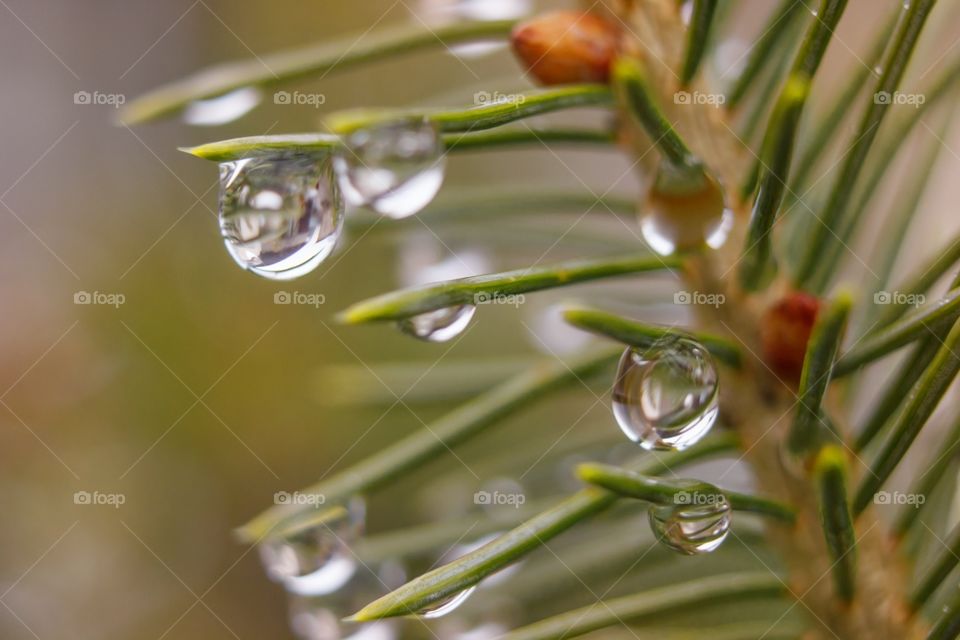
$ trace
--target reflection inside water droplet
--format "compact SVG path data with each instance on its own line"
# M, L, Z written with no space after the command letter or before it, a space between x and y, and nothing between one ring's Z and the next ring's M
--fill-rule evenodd
M443 600L417 612L416 616L426 619L433 619L442 617L454 611L466 602L476 589L476 586L472 586Z
M354 575L357 570L357 562L349 547L362 533L365 517L365 506L362 499L356 498L348 503L343 511L331 519L284 539L268 539L259 546L261 559L268 575L273 581L281 582L290 593L313 596L330 594L344 586Z
M258 90L251 87L244 87L216 97L191 103L184 109L182 117L187 124L198 126L214 126L226 124L242 117L248 113L260 103L262 96Z
M660 346L645 350L628 348L621 358L613 391L613 411L619 426L626 435L645 449L682 450L694 444L707 434L715 422L718 412L718 376L713 360L702 345L690 339L678 338L664 341Z
M720 248L726 241L733 224L733 212L726 207L723 190L717 181L709 176L704 176L701 185L693 189L680 178L670 175L673 170L661 167L660 172L643 205L640 214L641 234L653 250L662 255L670 255L678 251L699 249L704 246L714 249Z
M675 551L689 555L708 553L718 548L729 534L732 508L726 498L720 494L707 494L692 492L693 499L702 499L703 504L689 504L651 507L648 513L651 528L659 541Z
M409 318L398 321L398 326L403 332L419 339L431 342L445 342L461 334L469 324L476 310L475 305L465 304L426 312Z
M366 206L387 217L398 219L415 214L428 204L438 192L443 183L445 166L443 142L436 127L425 120L405 120L373 126L356 131L345 137L343 150L336 155L335 167L344 196L351 205Z
M368 565L361 565L347 583L333 593L319 597L306 597L291 595L289 601L289 616L290 626L295 636L301 640L393 640L399 637L399 626L396 620L383 620L367 623L346 623L343 619L370 602L384 595L404 582L406 576L401 568L401 576L392 576L400 566L388 561L375 571Z
M220 168L220 228L228 252L240 266L258 275L275 280L290 280L314 270L333 250L340 234L343 220L343 205L333 176L330 158L287 157L256 157L221 163Z

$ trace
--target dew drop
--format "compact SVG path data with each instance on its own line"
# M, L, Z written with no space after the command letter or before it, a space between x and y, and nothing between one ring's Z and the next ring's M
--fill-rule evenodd
M682 450L696 443L708 433L717 418L718 410L718 376L713 360L701 344L686 338L676 338L648 350L628 348L621 358L613 391L613 412L620 427L628 438L649 450Z
M365 520L365 506L362 499L356 498L348 502L343 510L333 518L287 538L275 540L269 539L261 544L259 548L261 559L268 577L283 584L289 593L304 596L319 596L333 593L348 583L357 571L357 562L349 547L362 533Z
M436 127L428 121L415 119L380 124L356 131L345 137L343 149L335 157L334 164L341 188L348 203L357 206L366 206L389 218L399 219L414 215L430 203L442 186L445 166L443 142Z
M430 311L398 321L398 326L404 333L425 341L434 342L445 342L461 334L469 324L476 310L475 306L471 304L464 304Z
M416 615L424 619L433 619L442 617L454 611L466 602L476 589L476 586L472 586L424 609L418 611Z
M693 555L711 552L720 546L729 533L732 509L726 498L721 495L712 495L702 504L676 505L650 507L648 514L651 528L659 541L674 550L687 555Z
M220 164L220 230L229 254L241 267L263 277L274 280L289 280L313 271L333 250L341 231L343 220L343 205L333 174L329 158L287 157L252 157Z
M702 187L690 192L690 186L679 187L671 176L665 175L671 171L662 168L642 207L640 221L642 235L653 250L662 255L670 255L681 250L699 249L704 246L717 250L725 243L733 225L733 212L725 205L723 189L713 177L705 176Z
M189 104L183 112L182 117L187 124L198 126L214 126L226 124L242 117L251 111L261 102L262 96L258 90L251 87L244 87L213 98L195 101Z
M391 571L399 566L388 560L383 566L376 570L366 565L360 567L347 583L334 593L316 597L291 594L289 600L289 623L294 636L302 640L393 640L399 637L399 626L395 620L383 620L367 623L357 623L347 622L343 619L371 601L382 596L405 581L405 572L399 583L390 575Z

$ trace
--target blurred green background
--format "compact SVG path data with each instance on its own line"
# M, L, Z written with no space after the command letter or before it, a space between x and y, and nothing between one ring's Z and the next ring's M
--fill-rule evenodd
M470 332L453 346L420 344L387 327L339 328L331 316L351 302L412 282L426 265L441 264L432 276L451 277L441 266L456 254L481 271L511 267L640 245L613 229L593 240L538 224L496 253L484 251L498 225L482 225L441 238L415 222L402 224L396 233L347 234L336 254L315 273L293 283L271 283L241 271L224 252L216 223L216 167L178 152L175 148L232 136L315 130L323 112L360 105L471 104L474 91L508 91L527 88L508 53L467 60L438 52L420 53L299 86L326 96L322 109L266 103L238 123L203 129L171 120L130 129L114 125L111 105L75 105L75 91L123 94L128 98L215 62L411 21L430 4L389 0L245 3L222 0L127 1L1 0L0 38L5 84L0 100L4 154L0 158L0 236L3 246L0 389L0 497L6 521L0 531L0 635L4 638L288 638L283 591L264 577L255 553L233 542L230 530L270 504L276 491L293 491L405 434L445 409L435 404L396 404L381 380L379 363L412 360L431 366L493 356L567 352L584 338L559 327L541 312L571 292L543 295L522 310L485 308ZM538 468L539 456L562 435L569 450L589 440L620 441L605 404L579 386L555 401L511 420L487 440L460 453L483 473L466 472L452 455L373 499L368 519L372 531L466 513L483 480L514 469L538 469L530 478L553 478L552 466ZM447 189L553 185L633 197L638 187L627 159L608 152L539 150L452 158ZM324 294L327 303L320 308L274 305L277 290ZM125 302L117 307L73 304L76 292L121 294ZM342 406L350 384L387 399L363 408ZM77 491L121 494L122 506L74 504ZM637 289L627 280L593 289L616 299ZM351 367L353 377L331 376L331 365Z

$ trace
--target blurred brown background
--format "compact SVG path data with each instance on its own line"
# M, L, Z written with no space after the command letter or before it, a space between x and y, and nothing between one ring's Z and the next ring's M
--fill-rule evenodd
M343 329L331 317L348 303L401 285L397 244L386 234L345 238L337 255L312 275L292 283L269 283L239 270L224 252L216 224L216 167L181 153L175 147L241 135L315 129L321 113L310 107L266 104L238 122L215 128L190 127L175 119L130 129L112 124L116 111L110 105L76 105L75 91L123 94L128 98L214 62L361 32L373 25L410 22L415 0L295 2L60 0L0 0L0 51L5 89L0 94L0 239L2 243L0 405L0 632L2 638L288 638L283 593L264 578L255 554L231 541L230 529L270 504L274 491L296 489L420 425L407 409L394 407L381 421L384 405L360 410L333 407L320 368L336 363L357 367L408 358L432 363L447 347L414 343L386 327ZM418 54L327 77L310 87L326 96L323 112L359 105L469 104L474 91L525 88L508 53L466 61L438 52ZM491 161L489 154L452 160L448 184L482 188L506 182L575 186L571 172L600 193L610 187L629 198L637 187L626 160L606 152L564 152L563 159L534 149ZM455 359L498 353L538 352L537 346L509 309L490 310L448 357ZM431 517L430 510L384 498L369 513L373 530ZM274 305L273 294L280 290L324 293L327 303L320 308ZM527 247L548 262L580 251L543 237ZM75 491L123 495L121 506L74 504ZM76 292L121 294L121 306L73 304ZM412 263L443 260L448 251L427 236L428 252L407 257ZM578 429L610 428L608 410L599 405ZM746 2L737 22L748 32L764 2ZM586 394L572 393L553 412L581 412ZM504 269L524 264L514 256L495 255L486 266ZM830 63L845 69L852 53L832 46ZM846 20L844 38L860 43L857 20ZM410 483L415 488L445 470L442 463ZM441 410L429 405L417 411L426 420ZM358 379L376 389L380 383L372 374ZM870 21L872 1L856 7ZM574 338L558 333L553 344L564 345ZM529 428L530 419L511 423L511 429ZM462 491L477 490L469 478Z

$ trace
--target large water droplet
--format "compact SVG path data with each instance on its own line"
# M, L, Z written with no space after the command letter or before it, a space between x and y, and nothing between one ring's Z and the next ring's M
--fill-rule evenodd
M433 619L442 617L452 612L461 606L473 593L476 589L476 586L472 586L443 600L417 612L416 616L426 619Z
M726 207L723 190L719 183L709 175L705 175L701 185L691 191L691 187L680 177L669 175L673 170L662 167L642 207L640 214L641 231L644 238L653 250L662 255L669 255L682 250L692 250L707 247L717 249L725 243L733 224L733 212Z
M702 345L690 339L676 338L648 350L628 348L621 358L613 391L613 410L617 421L625 434L645 449L682 450L694 444L707 434L714 423L718 413L718 376L713 360Z
M658 540L673 550L689 555L707 553L717 549L728 535L731 522L731 506L725 497L719 494L696 494L691 494L708 498L701 504L672 505L651 507L648 512L650 525Z
M464 304L431 311L400 320L397 325L403 332L419 339L431 342L444 342L450 340L463 332L469 324L476 310L475 306L471 304Z
M244 87L219 96L190 103L183 111L182 118L186 123L197 126L214 126L226 124L234 121L244 116L258 105L262 98L260 91L251 87Z
M438 192L443 182L445 162L443 142L436 127L426 120L413 119L381 124L353 132L344 139L344 148L335 157L335 167L344 196L350 204L369 207L375 211L390 218L399 219L415 214L428 204Z
M329 158L287 157L254 157L220 164L220 227L228 252L240 266L258 275L275 280L289 280L313 271L333 250L341 231L343 220L343 205L333 174Z
M260 545L260 555L266 571L271 579L282 583L290 593L307 596L317 596L333 593L350 581L357 569L357 562L349 547L362 533L365 517L365 506L362 499L355 498L333 517L288 538L275 540L269 539Z

